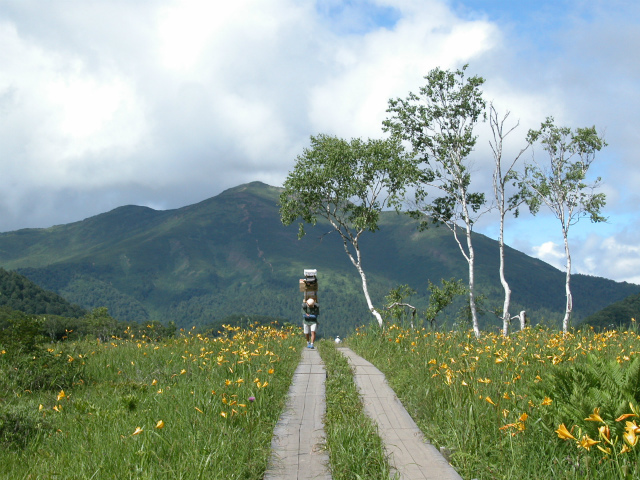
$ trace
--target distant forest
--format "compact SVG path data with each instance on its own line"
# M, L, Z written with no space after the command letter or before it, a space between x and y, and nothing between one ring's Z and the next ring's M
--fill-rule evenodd
M20 311L26 314L49 314L77 318L83 316L87 313L85 309L77 305L72 304L60 296L52 292L46 291L22 275L0 268L0 307L6 307L12 310Z

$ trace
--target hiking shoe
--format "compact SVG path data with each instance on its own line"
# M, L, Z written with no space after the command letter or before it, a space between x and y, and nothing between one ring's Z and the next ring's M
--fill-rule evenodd
M307 344L307 348L311 348L311 344L309 341Z
M314 345L312 344L310 344L309 347L310 349L314 349Z

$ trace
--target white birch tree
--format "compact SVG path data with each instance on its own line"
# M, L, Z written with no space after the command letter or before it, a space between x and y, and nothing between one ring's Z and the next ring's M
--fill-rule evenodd
M555 125L553 117L548 117L538 130L530 130L526 138L531 145L539 144L547 154L547 162L541 164L533 158L532 162L526 165L524 178L522 184L526 200L532 213L537 213L544 204L560 222L564 243L566 266L565 288L566 294L566 308L562 324L563 332L567 333L573 307L573 301L570 284L571 274L571 258L569 240L569 229L583 218L588 216L593 223L606 221L605 217L601 216L601 211L606 202L605 193L594 193L601 183L600 176L591 183L586 183L586 175L595 158L596 153L606 146L604 139L597 132L595 127L578 128L573 131L568 127L560 127Z
M477 338L480 334L475 295L475 279L474 275L475 257L472 240L473 226L485 201L484 194L470 192L471 179L469 155L475 147L477 136L473 134L475 124L485 118L485 105L480 88L484 82L483 78L476 76L465 78L466 64L462 69L454 72L434 69L425 76L427 83L419 89L419 94L410 93L406 99L390 99L387 111L392 115L383 122L384 129L403 140L410 142L413 156L420 164L420 182L415 189L416 207L412 215L421 219L421 229L432 223L444 225L452 232L461 252L468 264L468 294L474 332ZM431 202L426 201L429 191L434 189L441 195ZM459 234L459 221L462 225L466 241L464 246Z
M363 266L360 240L364 233L378 230L380 213L386 209L398 206L408 181L407 175L413 173L399 140L368 140L354 139L350 141L327 135L311 136L311 146L298 156L294 167L284 182L284 189L280 196L280 212L282 223L287 226L299 219L299 239L305 235L305 224L316 225L319 217L326 219L340 236L346 253L361 277L363 291L368 308L382 327L384 321L374 306L369 293L367 279Z
M508 197L506 192L508 184L515 181L517 177L515 169L516 164L523 154L528 149L529 144L522 149L507 163L503 164L503 150L505 138L519 126L519 122L510 128L504 126L510 114L506 113L501 118L492 103L489 108L489 119L493 139L489 142L491 147L495 163L493 178L494 195L499 214L500 223L499 228L499 274L504 293L504 298L502 314L503 328L502 327L503 336L508 336L508 330L512 318L510 312L511 290L505 275L505 256L504 233L505 218L508 211L513 211L516 216L518 215L518 206L523 203L524 198L516 192L513 196ZM521 329L525 328L524 323L521 319ZM525 314L521 311L520 318Z

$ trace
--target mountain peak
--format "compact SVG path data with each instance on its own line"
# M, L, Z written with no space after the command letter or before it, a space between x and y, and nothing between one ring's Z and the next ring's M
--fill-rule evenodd
M233 187L223 191L220 195L221 196L242 193L249 193L256 194L260 196L279 196L280 192L282 191L282 187L274 187L260 181L254 181L234 187Z
M126 321L150 319L175 322L180 326L199 325L234 314L263 315L295 319L299 311L298 279L304 268L317 268L322 277L323 334L341 334L367 319L368 309L363 299L357 273L344 254L343 245L337 235L326 235L331 229L324 222L299 241L296 225L285 227L281 222L278 205L281 189L256 181L234 187L199 203L173 210L157 211L146 207L126 206L95 217L54 229L0 234L0 267L15 269L39 285L87 308L107 306L113 318ZM411 302L419 308L426 308L429 281L436 283L442 278L464 278L468 267L451 235L440 228L417 233L415 221L394 212L382 212L379 231L363 240L363 254L367 263L370 290L377 305L381 306L389 289L406 283L418 292ZM531 319L549 318L564 310L564 273L550 266L509 248L506 273L511 280L514 310L526 309ZM573 277L576 320L638 291L640 287L577 275ZM482 292L490 295L486 305L500 303L497 242L481 235L476 236L477 272L476 281ZM491 328L492 317L486 316L486 327Z

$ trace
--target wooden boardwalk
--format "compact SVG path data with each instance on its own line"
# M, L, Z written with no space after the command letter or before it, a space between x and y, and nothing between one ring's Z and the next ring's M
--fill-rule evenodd
M286 406L274 432L271 460L264 480L331 480L328 455L324 447L324 433L323 418L326 411L325 394L326 371L317 350L304 349L300 363L295 371ZM354 371L354 380L359 389L366 413L377 423L379 432L389 456L394 475L401 480L463 480L436 448L425 440L421 432L386 381L384 375L373 365L347 348L339 348L340 352L347 357Z
M373 365L347 348L338 348L347 357L354 371L354 379L363 401L365 412L377 423L380 436L390 457L390 463L401 480L463 480L434 446L426 441L418 427L387 383L385 376Z
M294 374L285 409L276 426L272 443L272 455L264 480L331 480L328 455L324 447L325 440L323 418L326 411L325 394L326 370L317 350L304 348L302 358Z

